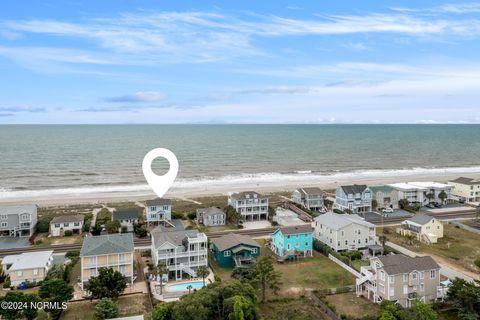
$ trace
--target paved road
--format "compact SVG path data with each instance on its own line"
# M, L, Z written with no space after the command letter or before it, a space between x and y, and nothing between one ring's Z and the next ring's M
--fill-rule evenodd
M442 221L447 221L463 219L475 219L477 215L475 209L469 211L455 212L433 213L428 213L428 215L432 216ZM382 225L397 225L406 220L409 217L384 217L382 222L382 218L379 214L378 217L367 216L366 220L378 226Z

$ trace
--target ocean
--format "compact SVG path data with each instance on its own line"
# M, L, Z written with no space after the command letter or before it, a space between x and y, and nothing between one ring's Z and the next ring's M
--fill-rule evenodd
M419 173L433 171L455 172L455 170L480 172L480 125L31 125L0 125L0 199L29 195L55 195L104 191L109 192L148 189L141 170L142 159L149 150L160 147L171 149L179 160L180 168L175 186L210 184L230 182L275 180L279 181L303 177L313 182L318 177L334 177L338 175L359 174L377 176L394 175L397 171ZM159 160L154 163L154 171L160 174L167 169L166 164Z

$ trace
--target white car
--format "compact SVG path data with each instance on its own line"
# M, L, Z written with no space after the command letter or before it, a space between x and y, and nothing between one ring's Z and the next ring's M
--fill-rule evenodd
M391 208L383 208L381 211L384 213L392 213L395 211Z

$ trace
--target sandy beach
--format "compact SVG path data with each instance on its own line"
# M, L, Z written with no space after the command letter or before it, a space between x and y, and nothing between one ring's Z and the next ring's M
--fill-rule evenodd
M365 171L342 173L331 175L309 175L287 176L283 178L265 176L261 177L255 176L250 179L243 177L239 179L206 180L186 183L176 182L165 196L169 198L189 199L206 196L226 195L230 192L253 190L266 193L286 191L291 191L300 186L316 186L328 191L344 184L366 184L370 186L374 186L397 182L420 181L430 181L445 182L463 176L475 178L480 178L480 167L477 171L470 168L463 171L461 167L450 169L438 169L424 170L419 173L414 170L391 170L390 175L385 171L379 171L377 175L371 171ZM31 203L43 206L85 204L130 201L142 201L156 196L146 185L136 187L131 187L128 191L102 192L76 192L73 188L71 194L67 189L52 195L26 193L25 196L18 195L13 198L4 197L0 199L0 204L22 204Z

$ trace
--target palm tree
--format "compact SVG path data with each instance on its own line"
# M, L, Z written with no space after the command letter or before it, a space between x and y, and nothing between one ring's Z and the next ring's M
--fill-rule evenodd
M425 195L426 197L429 201L429 202L433 202L432 201L435 197L435 195L431 192L430 192Z
M197 275L203 279L203 286L205 286L205 278L209 275L209 271L207 267L205 266L199 266L197 270Z
M193 289L193 286L192 285L188 285L186 288L188 289L190 295L191 292L191 289Z
M168 274L168 268L165 263L161 263L159 264L158 264L155 270L156 275L160 276L160 294L163 294L163 274L164 276L167 272Z
M438 194L439 199L442 201L442 204L446 202L445 201L448 197L447 193L443 190Z
M269 257L264 257L257 261L255 265L251 268L252 282L260 286L262 294L262 301L265 301L266 293L267 286L272 290L274 294L277 294L280 287L281 282L280 280L281 274L277 271L274 268L272 261Z

